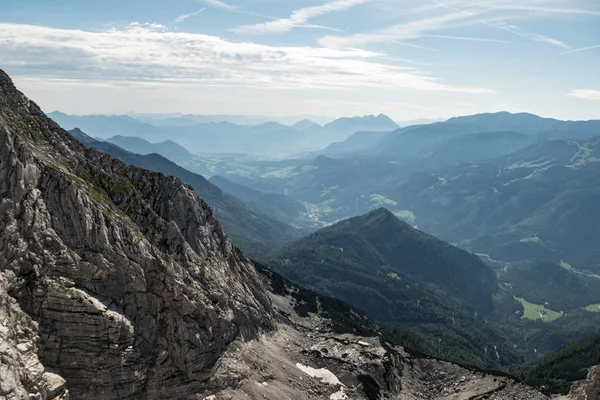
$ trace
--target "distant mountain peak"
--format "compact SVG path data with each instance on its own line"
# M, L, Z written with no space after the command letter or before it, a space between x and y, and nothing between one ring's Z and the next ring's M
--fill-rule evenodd
M394 215L390 210L384 207L380 207L380 208L373 210L366 214L348 219L340 222L340 224L345 224L361 231L369 231L373 233L379 230L383 234L388 233L413 232L419 235L425 235Z
M337 164L341 161L324 155L320 155L315 158L311 164L315 166L323 167Z
M304 119L302 120L297 122L291 127L295 129L302 131L314 128L319 128L322 126L321 125L309 119Z
M70 134L77 135L83 135L90 136L86 134L80 129L81 128L76 127L68 132L72 133Z
M392 118L385 114L380 114L376 116L375 119L386 120L394 122Z
M382 114L376 116L371 114L369 115L350 117L343 117L335 120L324 126L327 128L334 129L344 129L353 130L354 132L362 130L371 130L378 131L384 130L391 131L396 129L400 126L394 122L389 116Z
M397 219L397 217L388 209L384 207L380 207L380 208L374 210L364 215L368 218L377 217L385 217Z

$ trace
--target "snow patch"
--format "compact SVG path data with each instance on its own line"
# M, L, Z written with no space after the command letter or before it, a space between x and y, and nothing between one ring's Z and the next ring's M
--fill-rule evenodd
M296 367L308 375L312 377L321 379L321 382L326 384L333 385L337 385L344 386L334 374L328 370L324 368L320 369L317 369L297 363Z
M344 392L344 388L342 387L338 392L331 394L330 399L331 400L347 400L348 398L348 397Z

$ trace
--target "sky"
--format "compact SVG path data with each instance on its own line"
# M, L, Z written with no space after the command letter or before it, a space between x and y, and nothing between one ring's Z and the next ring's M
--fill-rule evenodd
M600 0L167 0L0 0L0 68L9 73L19 88L48 112L56 110L74 114L172 113L260 115L313 115L335 117L385 113L398 121L448 117L495 111L526 112L563 119L600 119Z

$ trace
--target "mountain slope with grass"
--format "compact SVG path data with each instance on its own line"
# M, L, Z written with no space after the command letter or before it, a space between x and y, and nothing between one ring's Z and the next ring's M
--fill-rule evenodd
M292 271L295 258L301 260L304 255L314 257L325 256L342 264L348 263L354 266L356 271L366 274L385 271L388 275L399 274L415 280L436 285L449 294L483 311L493 309L492 298L498 289L495 273L476 256L448 244L415 229L399 219L386 209L382 208L365 215L342 221L288 245L277 254L278 259L289 259L290 273L307 273L298 267L298 271ZM332 274L330 269L322 267L323 273ZM319 265L314 265L312 269L320 269ZM343 281L343 275L339 275L339 281Z
M411 211L416 217L416 222L421 228L442 238L451 240L472 251L489 255L492 259L509 262L538 258L559 263L564 260L579 271L600 272L600 255L597 244L600 239L600 220L596 205L600 200L600 139L592 139L585 141L555 140L540 143L501 158L448 168L389 185L382 194L396 202L398 207Z
M497 368L522 361L523 357L519 350L486 323L486 314L493 310L495 296L501 296L494 272L477 257L414 229L383 208L365 215L345 220L291 243L272 255L264 263L289 279L323 294L340 299L371 314L375 319L389 323L391 336L405 337L400 327L409 328L421 335L415 342L430 343L427 347L437 356L472 364Z

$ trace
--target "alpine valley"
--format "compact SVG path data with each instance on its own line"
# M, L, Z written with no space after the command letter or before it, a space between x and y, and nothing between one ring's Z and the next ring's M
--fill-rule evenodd
M600 138L600 121L559 121L528 114L484 114L416 125L398 124L385 115L343 118L325 123L304 119L288 124L231 116L73 116L58 112L47 114L15 88L10 78L0 70L0 398L12 400L49 399L367 399L550 399L594 399L600 389L600 252Z

